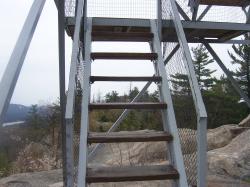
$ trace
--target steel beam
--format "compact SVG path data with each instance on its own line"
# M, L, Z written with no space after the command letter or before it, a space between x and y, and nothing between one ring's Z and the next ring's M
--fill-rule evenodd
M175 47L170 53L164 61L164 64L167 64L172 58L178 50L180 47L180 46L178 43Z
M158 27L158 31L160 39L161 41L162 35L162 0L157 0L157 18L158 22L157 20Z
M58 14L58 37L59 57L59 80L60 100L60 113L61 133L62 148L63 168L63 176L64 186L65 186L69 187L73 185L73 176L71 175L73 170L73 159L71 165L70 164L68 159L70 158L68 154L70 152L67 148L68 138L67 134L68 134L65 121L65 98L66 100L65 93L65 33L64 28L65 30L65 24L64 20L65 16L65 6L64 8L65 3L64 0L57 4ZM72 160L73 156L72 154L71 158Z
M201 21L205 16L211 8L212 6L213 5L208 5L203 11L199 17L198 17L197 21Z
M193 11L192 16L192 21L196 21L197 16L199 7L200 0L196 0L194 3L194 6L192 8Z
M230 72L223 63L222 61L216 53L208 43L203 43L204 45L210 53L221 68L223 71L225 73L232 84L232 85L234 88L238 93L244 100L249 108L250 108L250 101L246 94L244 93L238 84L235 80Z
M183 18L183 19L187 21L191 21L187 14L186 14L178 3L177 1L176 4L176 5L179 12Z
M199 40L194 40L190 42L193 43L201 43L206 42L204 43L208 43L212 44L210 43L226 44L237 44L250 45L250 40L228 40L224 41L223 39L223 41L219 39L197 39Z
M6 113L11 99L18 79L22 68L23 64L25 58L31 41L37 25L37 23L39 19L45 3L45 0L35 0L32 5L29 12L17 41L14 49L11 56L4 73L0 84L0 126L2 126L4 119Z
M92 19L88 17L87 21L84 36L85 34L84 53L84 60L85 66L83 72L83 80L81 108L81 124L80 137L79 152L78 173L78 177L77 186L80 187L86 187L86 175L88 155L88 151L87 138L89 126L89 111L90 89L91 64L91 56L90 58L91 50L91 45Z
M69 77L68 89L65 114L66 126L65 128L66 132L66 156L67 178L67 187L72 187L74 183L73 178L74 180L74 166L73 143L74 117L74 101L75 103L76 78L77 70L78 56L80 45L79 47L80 40L81 26L81 22L83 15L84 0L79 0L77 4L76 10L77 10L76 18L76 22L73 40L71 63Z
M249 31L250 29L250 24L240 23L230 23L222 22L224 23L216 22L198 21L194 22L194 21L181 20L184 29L205 29L203 30L210 29L226 30L243 31ZM117 18L93 18L93 26L118 26L139 27L150 27L150 23L148 19L137 19ZM174 26L172 20L162 20L162 25L163 29L166 28L174 28ZM73 18L67 18L68 22L68 25L71 26L75 24L75 19Z
M249 24L250 24L250 8L249 6L248 11L246 11L246 21L247 19L246 23Z

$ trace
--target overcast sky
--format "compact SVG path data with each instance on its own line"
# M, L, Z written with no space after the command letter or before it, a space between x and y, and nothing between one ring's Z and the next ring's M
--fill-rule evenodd
M36 104L42 105L56 101L59 95L58 74L58 58L57 11L53 0L47 0L45 5L27 55L11 102L14 103L27 105ZM7 64L16 41L33 0L12 0L10 1L0 0L0 20L1 24L0 35L0 78L1 78ZM153 65L148 61L94 61L92 67L92 75L118 75L137 76L149 76L153 75ZM100 42L98 43L93 43L92 49L93 51L136 52L149 52L148 44L142 43L137 44L133 43L108 43ZM92 94L96 95L99 91L103 96L108 92L112 90L117 90L120 94L127 93L131 83L95 83L92 87ZM231 67L227 53L227 49L229 49L231 45L214 45L215 49L222 58L227 66ZM71 40L66 35L66 82L68 82L68 77L71 49ZM212 69L218 69L216 74L217 76L221 74L221 72L217 66L213 64ZM145 83L135 83L131 86L137 86L141 89ZM155 87L149 88L152 92L155 88Z

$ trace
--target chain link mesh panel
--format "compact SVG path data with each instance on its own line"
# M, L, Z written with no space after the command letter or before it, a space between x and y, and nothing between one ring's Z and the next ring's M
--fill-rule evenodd
M149 19L156 18L156 1L154 0L103 0L90 0L92 1L88 1L88 16L91 17L106 17L125 18L136 18Z
M246 21L246 16L242 8L243 7L239 7L221 6L212 6L205 16L202 20L202 21L219 22L239 23L245 23ZM191 0L176 0L176 1L187 15L191 20L192 18L192 13L191 8L189 5L189 1ZM198 19L207 6L205 5L200 5L199 8L197 16Z
M65 17L74 17L75 16L75 12L76 0L65 0Z

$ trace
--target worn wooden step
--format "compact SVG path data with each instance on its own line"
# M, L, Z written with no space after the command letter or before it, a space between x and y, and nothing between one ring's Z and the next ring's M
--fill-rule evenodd
M162 81L162 77L158 76L148 77L129 77L123 76L123 77L107 76L91 76L90 78L90 82L92 82L92 83L96 81L145 81L160 82Z
M165 180L174 179L175 180L179 178L179 174L177 170L175 169L170 165L154 165L152 166L137 166L115 167L108 167L88 168L87 171L86 182L89 183L113 182L117 182L136 181L144 181L161 180Z
M98 32L92 32L92 40L95 41L114 41L137 42L147 42L152 41L153 37L154 37L153 33L139 32L129 33L131 32L104 32L100 31Z
M157 53L114 53L102 52L98 52L96 53L91 53L91 57L93 60L100 59L112 59L129 60L156 60L158 56L157 57Z
M237 6L244 7L249 5L250 3L250 1L248 0L200 0L200 4L208 5L212 5L227 6Z
M89 104L89 110L98 109L165 109L167 108L167 104L165 103L93 103Z
M109 133L89 133L88 136L88 143L109 143L128 142L144 142L163 141L171 141L173 138L169 133L165 132L139 132L141 133L135 132L111 132Z

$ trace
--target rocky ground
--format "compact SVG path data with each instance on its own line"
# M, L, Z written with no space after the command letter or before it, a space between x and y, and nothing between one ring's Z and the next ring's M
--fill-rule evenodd
M249 117L237 125L225 125L215 129L209 130L207 134L208 144L208 187L250 187L250 128ZM123 144L109 144L102 148L97 156L92 160L90 165L114 165L118 166L125 165L141 165L151 163L166 163L167 159L165 153L167 150L165 143L131 143ZM0 179L0 187L14 187L31 186L38 187L42 186L53 187L58 187L62 186L62 170L51 170L49 171L18 174L6 178ZM182 137L183 145L182 143L183 152L188 155L192 155L196 151L195 136L196 132L189 129L180 129L180 133ZM90 186L92 187L140 187L166 187L168 183L167 181L156 181L152 182L141 182L110 184L96 184ZM44 167L48 169L54 168L47 161ZM147 133L150 131L141 131L141 133ZM27 168L31 162L27 162ZM189 145L188 149L184 146Z

